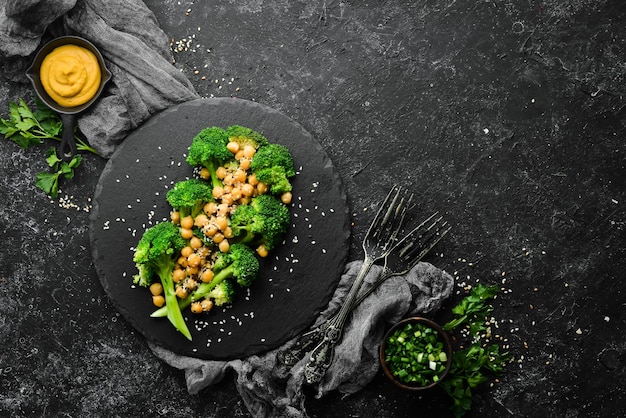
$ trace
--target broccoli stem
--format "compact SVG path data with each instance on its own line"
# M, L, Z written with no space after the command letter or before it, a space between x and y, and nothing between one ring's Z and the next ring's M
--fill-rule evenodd
M217 177L216 172L218 167L215 163L209 162L205 162L204 161L203 166L209 170L210 175L210 179L214 188L219 187L223 187L223 184L221 180Z
M158 268L158 275L163 286L166 304L165 303L167 317L174 327L184 335L188 340L192 340L191 334L183 317L175 292L175 287L172 272L172 263L168 256L166 262L159 263Z
M200 284L193 293L186 298L181 300L176 300L177 310L180 312L190 306L193 301L200 300L210 293L212 289L216 287L222 281L232 276L233 272L232 264L217 273L210 282ZM167 316L169 319L170 313L170 303L168 302L166 296L166 305L153 312L150 317L163 317Z

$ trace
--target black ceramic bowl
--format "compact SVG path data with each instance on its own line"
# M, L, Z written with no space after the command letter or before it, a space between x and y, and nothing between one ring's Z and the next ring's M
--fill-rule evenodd
M403 389L415 391L429 389L437 385L445 376L449 372L452 362L452 346L449 338L446 332L436 323L428 319L420 317L411 317L403 320L394 325L385 335L382 342L379 353L380 357L380 361L384 374L397 386ZM446 367L439 373L437 373L438 379L427 384L407 383L395 376L391 369L398 369L392 365L387 363L386 358L386 350L391 336L398 330L406 328L410 324L421 324L426 327L431 328L439 341L443 344L442 352L445 352L447 357L444 363Z

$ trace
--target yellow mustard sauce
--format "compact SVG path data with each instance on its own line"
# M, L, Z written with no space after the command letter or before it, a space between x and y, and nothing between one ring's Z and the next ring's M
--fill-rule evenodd
M91 51L76 45L68 44L56 48L45 57L41 65L40 72L41 83L48 94L55 102L64 107L74 107L84 104L94 97L100 85L101 79L100 67L97 58Z

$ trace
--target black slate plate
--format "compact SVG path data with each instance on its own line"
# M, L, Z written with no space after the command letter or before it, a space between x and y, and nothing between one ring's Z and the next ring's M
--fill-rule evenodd
M124 318L147 339L177 353L200 358L222 360L246 357L277 347L307 328L332 297L347 258L350 231L348 207L342 185L331 160L317 142L299 125L280 112L254 102L238 99L220 98L197 100L178 105L158 114L128 136L106 165L95 191L90 228L93 259L101 282L107 294ZM272 142L285 144L293 154L297 174L293 180L292 224L283 244L263 260L260 275L248 292L241 290L234 304L199 316L185 312L194 341L189 342L163 318L149 318L154 309L147 289L132 286L132 277L136 272L132 250L147 227L169 217L170 209L164 195L175 182L193 176L192 168L184 161L192 137L208 125L226 127L234 124L243 125L261 132Z

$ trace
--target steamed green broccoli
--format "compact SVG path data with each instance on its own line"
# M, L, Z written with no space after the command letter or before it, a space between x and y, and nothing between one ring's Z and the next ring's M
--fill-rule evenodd
M245 287L249 287L258 274L259 268L259 262L251 248L243 244L236 243L231 245L229 251L225 253L219 253L214 263L213 268L215 275L211 282L201 284L196 291L196 295L203 292L203 286L212 288L216 284L227 278L234 278L239 286Z
M220 306L231 303L234 299L235 293L235 287L231 280L224 280L217 285L207 294L205 298L209 298L213 300L216 306Z
M241 148L247 145L253 146L256 149L269 144L269 141L261 134L249 128L238 125L234 125L227 128L226 133L230 141L237 142Z
M292 185L283 166L275 166L261 169L255 173L257 179L261 182L266 184L269 188L270 193L276 195L281 195L284 193L292 191Z
M187 246L187 241L181 237L178 227L170 222L160 222L144 232L136 247L133 259L137 266L139 272L134 278L134 282L142 286L149 286L152 282L154 275L158 276L163 287L168 319L187 339L191 340L192 338L181 312L175 292L175 287L172 274L177 260L183 247Z
M179 211L181 219L189 215L195 218L202 210L205 204L214 200L212 193L213 189L210 183L197 179L191 179L180 181L175 184L174 188L168 191L165 198L174 209Z
M251 163L251 170L255 173L258 180L268 185L272 194L280 194L291 191L292 187L289 179L295 175L293 158L288 148L279 144L270 144L260 148L253 157Z
M227 280L234 279L239 286L245 287L249 287L257 276L259 271L259 262L252 249L245 245L236 243L231 245L229 251L225 253L219 252L213 266L214 276L210 282L201 283L188 297L179 301L178 309L184 309L191 305L192 302L201 300L205 298L221 283ZM167 305L157 310L150 315L153 317L162 317L168 315L170 309Z
M227 149L228 137L224 129L217 127L210 127L202 130L199 134L194 137L190 146L186 160L191 166L203 166L209 171L211 180L213 187L219 187L223 186L222 182L216 175L216 169L230 160L234 159L234 155Z
M290 215L289 210L277 197L270 195L260 195L253 198L249 204L239 205L231 215L231 227L234 237L231 242L237 242L258 245L264 244L266 249L270 250L279 244L288 228L290 221Z

